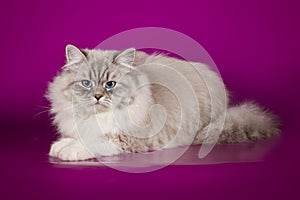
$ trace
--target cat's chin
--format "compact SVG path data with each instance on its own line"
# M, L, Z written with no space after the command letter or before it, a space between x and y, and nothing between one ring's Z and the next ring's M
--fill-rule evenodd
M94 104L94 109L96 113L107 112L110 110L110 105L109 105L105 103L98 102Z

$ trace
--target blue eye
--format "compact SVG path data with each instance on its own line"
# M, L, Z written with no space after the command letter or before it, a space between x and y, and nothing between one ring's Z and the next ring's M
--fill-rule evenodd
M93 85L91 81L87 80L82 80L81 83L84 87L89 88L91 88Z
M115 87L116 83L115 81L108 81L110 82L106 82L105 87L105 88L110 89Z

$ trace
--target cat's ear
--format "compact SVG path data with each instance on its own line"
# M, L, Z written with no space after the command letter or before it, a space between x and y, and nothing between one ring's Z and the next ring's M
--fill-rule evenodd
M83 61L85 60L83 59L87 59L86 58L82 51L78 48L73 45L68 44L66 47L66 54L67 64L71 65L74 64L79 63Z
M136 53L136 49L134 48L128 48L130 49L125 49L127 50L122 51L115 57L114 62L119 64L123 64L132 66L134 62Z

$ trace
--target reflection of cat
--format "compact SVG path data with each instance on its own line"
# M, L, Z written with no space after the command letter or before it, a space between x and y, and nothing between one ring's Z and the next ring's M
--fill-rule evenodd
M269 137L279 132L275 118L272 114L268 113L253 103L245 103L235 107L227 108L228 101L225 88L218 74L211 70L203 64L185 61L161 55L150 55L132 48L122 51L110 51L79 49L69 44L66 48L67 63L59 74L49 86L47 97L51 103L51 112L54 116L54 123L57 127L61 137L51 145L50 155L65 160L81 160L93 158L99 155L110 155L133 152L140 152L193 144L201 144L204 140L214 142L225 143L244 142Z

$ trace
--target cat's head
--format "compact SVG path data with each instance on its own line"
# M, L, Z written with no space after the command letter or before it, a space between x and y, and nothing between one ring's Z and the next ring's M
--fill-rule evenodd
M62 71L49 86L48 96L53 106L58 105L63 105L66 107L71 107L78 113L82 115L89 115L97 113L101 113L110 112L114 109L124 109L134 104L144 104L149 101L150 93L149 84L147 87L147 76L137 69L139 67L133 66L137 52L134 48L130 48L123 51L110 51L96 50L80 49L72 45L67 45L66 50L66 56L67 62ZM52 108L57 111L55 113L64 112L60 108ZM57 94L52 93L61 93L61 95Z

